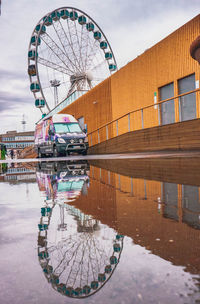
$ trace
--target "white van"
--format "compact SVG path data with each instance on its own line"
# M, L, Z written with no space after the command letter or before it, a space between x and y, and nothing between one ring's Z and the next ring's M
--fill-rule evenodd
M76 152L85 155L87 154L88 146L88 138L86 133L81 129L79 124L77 120L71 115L67 114L56 114L52 116L47 118L44 117L42 121L36 125L35 134L35 148L39 158L44 156L49 155L56 157L62 155L68 155L72 152Z

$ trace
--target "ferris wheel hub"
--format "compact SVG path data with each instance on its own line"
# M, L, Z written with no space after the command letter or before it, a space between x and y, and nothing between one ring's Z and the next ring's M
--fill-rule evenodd
M90 70L86 72L86 76L87 80L91 81L95 78L94 77L91 71Z
M86 73L81 73L75 74L70 76L70 80L71 84L76 83L74 82L78 82L85 79L85 80L92 81L94 79L93 75L91 71L87 71Z

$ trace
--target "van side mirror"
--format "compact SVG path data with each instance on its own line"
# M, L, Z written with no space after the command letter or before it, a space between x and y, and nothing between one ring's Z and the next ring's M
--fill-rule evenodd
M86 133L87 133L87 124L84 124L83 132Z

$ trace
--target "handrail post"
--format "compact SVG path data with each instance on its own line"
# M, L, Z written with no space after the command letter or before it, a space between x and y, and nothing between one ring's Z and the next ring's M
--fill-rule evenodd
M128 115L128 132L130 132L130 112Z
M160 114L160 105L158 105L158 121L159 127L161 125Z
M120 192L121 190L121 181L120 174L118 174L118 181L119 185L118 185Z
M133 197L133 178L131 176L131 194Z
M108 126L106 124L106 140L108 140Z
M92 145L92 133L91 135L91 147Z
M110 171L108 171L108 183L110 186Z
M144 125L143 114L143 109L141 109L141 117L142 125L142 129L144 129Z
M118 135L118 120L116 120L116 127L117 137Z
M98 128L98 143L100 143L100 139L99 130Z

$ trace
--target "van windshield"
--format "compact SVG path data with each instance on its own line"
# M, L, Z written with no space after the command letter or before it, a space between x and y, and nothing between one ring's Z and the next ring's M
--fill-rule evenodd
M82 131L78 123L55 123L54 125L55 129L55 132L58 133L71 133L76 132L81 133Z

